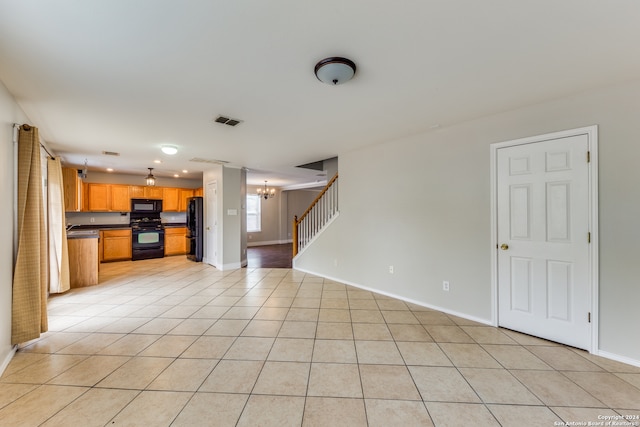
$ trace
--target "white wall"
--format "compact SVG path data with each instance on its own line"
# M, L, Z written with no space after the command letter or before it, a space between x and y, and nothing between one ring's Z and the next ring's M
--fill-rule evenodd
M271 199L261 201L262 226L260 232L247 233L249 246L256 246L270 244L281 244L291 242L292 237L291 232L293 219L296 214L299 218L315 199L320 191L319 189L285 190L276 189L276 196ZM258 186L248 186L249 193L256 193Z
M294 217L296 216L300 218L313 202L322 190L322 188L318 189L313 189L295 190L287 191L288 196L287 203L287 216L288 220L286 223L286 231L288 239L292 240L292 225Z
M238 268L246 265L246 169L216 166L209 170L203 172L205 229L213 224L207 223L211 216L207 209L207 183L217 181L217 252L216 267L222 270ZM208 247L205 235L204 240L204 260L210 263L212 248Z
M599 124L600 330L600 350L608 355L640 363L640 340L637 339L640 265L637 258L640 253L640 168L637 163L640 158L640 125L640 80L500 114L359 150L340 154L340 215L328 230L295 261L297 268L399 296L487 322L491 321L492 305L490 267L490 144L535 135ZM448 293L441 291L442 280L450 280L451 289ZM394 265L395 275L388 274L388 265Z
M263 197L260 201L261 205L261 231L257 232L247 232L248 246L284 243L282 236L281 223L283 196L284 192L276 188L276 194L273 198L265 200ZM247 194L255 194L258 188L263 188L263 186L248 186Z
M13 352L11 344L11 318L12 284L14 264L14 245L9 242L14 242L14 209L10 208L0 209L0 241L4 242L0 247L0 375L6 367ZM14 156L13 133L13 123L28 123L28 120L13 98L0 81L0 198L6 204L10 203L14 206L13 200L14 196Z

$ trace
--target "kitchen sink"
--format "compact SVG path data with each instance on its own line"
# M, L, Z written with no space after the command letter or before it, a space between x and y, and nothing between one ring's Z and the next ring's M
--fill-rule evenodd
M98 230L93 229L91 230L71 230L67 231L67 237L87 237L98 236L99 232Z

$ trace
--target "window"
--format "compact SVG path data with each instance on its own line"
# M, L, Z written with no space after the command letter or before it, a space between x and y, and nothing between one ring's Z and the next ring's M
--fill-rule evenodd
M259 195L255 194L250 194L252 195L247 195L247 207L246 211L247 213L247 232L261 232L261 199Z

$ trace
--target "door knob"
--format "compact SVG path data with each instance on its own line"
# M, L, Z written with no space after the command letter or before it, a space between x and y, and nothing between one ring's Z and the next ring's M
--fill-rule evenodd
M206 227L206 230L209 231L210 229L210 227Z
M509 247L508 244L504 243L500 246L500 249L504 250L508 250Z

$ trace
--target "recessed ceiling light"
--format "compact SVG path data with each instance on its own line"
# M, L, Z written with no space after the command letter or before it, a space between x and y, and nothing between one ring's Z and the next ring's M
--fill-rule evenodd
M188 170L182 170L182 173L187 174L188 172Z
M173 175L175 178L179 178L179 174L175 174Z
M162 152L168 155L173 155L177 153L178 149L176 146L170 145L163 145L161 148Z
M163 162L160 160L154 160L154 163L159 164Z
M106 171L108 172L112 172L115 170L112 168L107 168Z

